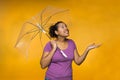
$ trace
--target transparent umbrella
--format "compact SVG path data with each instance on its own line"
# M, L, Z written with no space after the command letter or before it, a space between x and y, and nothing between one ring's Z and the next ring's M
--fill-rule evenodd
M26 56L28 56L28 53L31 41L38 35L41 43L41 47L42 45L42 40L41 42L42 34L46 35L51 41L51 37L48 35L48 31L49 27L50 26L57 22L58 21L62 21L66 23L66 24L70 24L70 17L69 10L67 9L56 8L54 7L48 6L35 16L34 16L29 20L24 23L21 30L15 45L15 49L16 48L20 50L25 53L26 53ZM63 51L58 48L63 56L66 58L67 58L67 56Z

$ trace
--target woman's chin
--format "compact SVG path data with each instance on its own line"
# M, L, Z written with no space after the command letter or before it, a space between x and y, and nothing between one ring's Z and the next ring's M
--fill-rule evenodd
M69 34L68 34L66 35L65 36L65 37L69 37Z
M68 37L70 35L68 34L64 34L66 35L61 35L61 37Z

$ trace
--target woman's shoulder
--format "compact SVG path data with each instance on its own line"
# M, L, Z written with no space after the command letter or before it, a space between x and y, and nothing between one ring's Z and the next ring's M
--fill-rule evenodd
M76 42L72 39L69 38L65 39L71 43L75 43ZM48 45L50 46L51 45L51 41L49 41L45 44Z
M73 39L68 39L69 41L69 43L75 50L76 46L76 45Z
M74 40L69 38L68 41L72 42L73 44L74 42Z
M49 40L44 47L44 51L50 51L51 49L51 44Z
M50 46L51 44L51 42L49 41L47 42L46 42L45 46Z

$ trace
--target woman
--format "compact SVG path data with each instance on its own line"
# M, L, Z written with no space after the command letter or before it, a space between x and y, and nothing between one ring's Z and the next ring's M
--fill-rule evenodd
M58 22L50 27L49 30L49 35L53 38L55 38L55 40L49 41L44 48L42 57L40 62L41 66L42 69L43 67L43 69L48 67L45 77L45 80L72 80L72 61L73 61L78 65L80 65L85 59L89 51L100 46L101 45L97 45L93 43L94 44L89 45L81 56L80 56L78 52L75 44L73 40L71 39L66 38L69 36L69 31L65 23L61 21ZM61 50L62 50L67 57L66 57L62 54Z

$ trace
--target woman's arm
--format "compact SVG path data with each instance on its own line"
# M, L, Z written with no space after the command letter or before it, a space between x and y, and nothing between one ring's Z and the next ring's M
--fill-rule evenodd
M80 65L85 59L89 51L100 46L102 44L95 45L95 43L94 43L90 45L89 45L85 50L83 54L80 56L77 49L74 50L74 62L78 65Z
M40 62L41 66L42 69L46 68L50 63L53 55L54 55L55 49L53 49L49 52L43 52L43 54Z
M50 63L53 56L57 47L56 42L55 41L51 41L52 48L50 52L43 52L42 59L41 57L40 64L42 69L46 68Z

